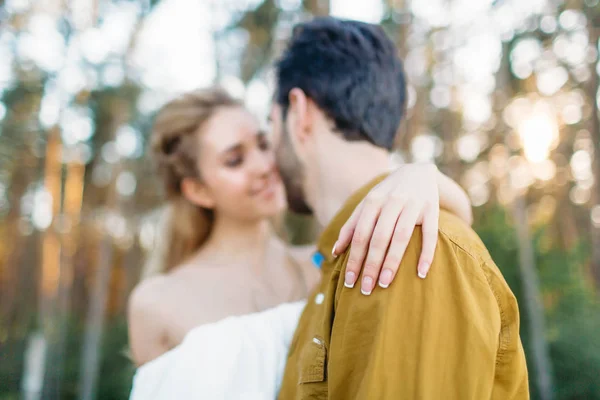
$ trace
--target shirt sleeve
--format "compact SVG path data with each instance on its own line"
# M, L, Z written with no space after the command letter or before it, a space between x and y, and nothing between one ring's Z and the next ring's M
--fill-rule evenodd
M528 399L527 372L519 334L519 318L515 298L499 272L485 270L496 266L483 265L481 261L440 233L435 259L428 277L424 280L417 277L416 267L421 248L421 231L416 229L394 281L387 290L377 287L370 296L363 296L358 288L350 289L344 287L343 278L339 278L336 288L335 310L328 354L329 396L334 399L362 399L479 400L484 399L505 400Z

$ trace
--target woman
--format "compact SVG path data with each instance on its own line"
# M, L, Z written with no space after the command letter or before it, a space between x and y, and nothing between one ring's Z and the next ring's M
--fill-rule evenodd
M236 100L220 89L214 88L189 93L167 104L158 114L152 133L152 151L163 177L170 208L170 223L164 244L166 273L143 281L135 290L130 300L129 317L130 344L135 362L140 365L152 360L179 344L193 328L229 317L250 314L306 298L320 276L311 261L312 248L292 248L276 235L269 220L283 211L285 197L266 134L260 130L257 120ZM440 201L452 210L470 210L466 197L456 184L444 183L440 188ZM347 230L343 244L335 250L341 253L349 243ZM406 180L402 178L397 185L406 189ZM423 182L416 181L415 192L419 192ZM469 220L471 215L467 212L464 218ZM427 199L436 204L437 199Z

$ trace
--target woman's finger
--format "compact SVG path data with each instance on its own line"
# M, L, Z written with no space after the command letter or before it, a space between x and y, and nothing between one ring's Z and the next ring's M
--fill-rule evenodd
M355 283L363 264L376 222L381 212L383 197L376 195L369 195L365 200L353 233L348 261L346 265L345 285L351 289Z
M418 207L411 203L407 203L404 208L396 224L391 242L383 264L383 269L379 281L379 286L386 288L390 285L396 275L407 248L420 215L420 211Z
M418 276L424 279L427 275L431 266L437 244L438 236L439 212L439 208L433 207L429 207L426 211L426 213L423 219L422 230L423 234L422 249L420 259L418 265Z
M361 288L363 294L370 294L379 278L382 265L391 242L396 224L402 212L405 202L404 198L390 197L384 206L378 219L375 226L368 250L366 261L362 272L363 280Z
M357 224L361 213L364 202L360 201L362 202L356 207L351 216L342 227L339 234L338 238L335 243L332 250L332 255L336 257L344 252L350 244Z

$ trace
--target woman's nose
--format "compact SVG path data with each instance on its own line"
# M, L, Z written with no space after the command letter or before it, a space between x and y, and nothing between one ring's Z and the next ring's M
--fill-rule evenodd
M257 152L253 155L251 164L252 166L252 171L257 174L263 175L269 173L273 171L275 166L275 162L274 158L272 154L268 154L264 152Z

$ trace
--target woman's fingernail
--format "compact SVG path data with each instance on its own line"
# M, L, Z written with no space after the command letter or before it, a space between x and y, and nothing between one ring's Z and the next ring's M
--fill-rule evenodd
M332 255L335 259L337 257L336 250L337 242L336 242L333 247L332 250Z
M345 287L349 288L353 288L354 286L356 277L354 272L353 272L350 271L345 274L345 284L344 282Z
M392 280L393 272L389 269L384 269L382 273L381 274L379 281L379 286L383 288L388 288Z
M373 279L368 276L363 278L361 289L361 293L364 295L370 295L372 291L373 287Z
M429 265L426 263L421 263L418 267L418 275L421 279L425 279L427 275Z

